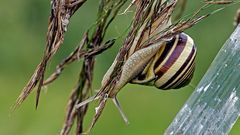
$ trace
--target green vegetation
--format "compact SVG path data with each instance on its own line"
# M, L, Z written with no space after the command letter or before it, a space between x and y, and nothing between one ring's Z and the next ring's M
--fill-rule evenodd
M7 1L2 1L0 5L0 15L1 19L0 26L1 31L0 42L0 93L0 134L7 135L50 135L59 133L64 119L65 109L70 91L76 83L81 62L69 66L58 80L47 88L47 95L43 92L38 110L35 110L35 92L29 97L17 111L10 115L10 109L21 90L28 80L41 58L45 45L45 40L47 28L47 22L50 6L49 1L34 0L26 0L24 1L15 1L11 3ZM116 108L109 102L102 116L91 133L100 135L104 134L108 135L112 134L119 135L128 134L149 135L161 134L164 132L201 78L218 51L233 30L233 18L239 4L231 6L201 22L186 32L194 39L198 48L197 65L194 77L191 85L179 90L163 91L157 89L153 87L149 87L129 84L120 92L118 96L123 108L129 119L130 125L126 127ZM93 1L89 1L84 5L72 19L66 35L64 44L54 58L47 69L48 73L54 70L56 65L73 50L78 43L82 36L83 32L93 24L96 17L97 2ZM93 90L100 88L100 80L112 62L123 40L119 39L115 45L105 53L101 54L97 59ZM132 13L119 16L114 22L107 34L107 37L118 36L128 28L131 19ZM202 1L189 1L187 7L186 14L191 13L202 5ZM238 135L240 131L240 121L238 121L232 131L230 135ZM90 121L94 113L94 108L96 104L92 103L87 116L87 121Z

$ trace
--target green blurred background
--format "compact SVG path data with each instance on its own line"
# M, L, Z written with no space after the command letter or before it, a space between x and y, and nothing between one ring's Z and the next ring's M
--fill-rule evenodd
M1 32L0 37L0 109L0 135L55 135L59 133L64 119L65 107L71 90L76 83L81 63L76 63L68 67L57 81L46 88L47 93L43 92L38 110L35 110L35 93L32 94L17 111L10 115L10 109L21 90L28 81L36 66L39 62L42 56L45 45L45 41L50 2L45 0L15 0L11 1L0 1L0 28ZM163 134L166 129L198 83L218 51L233 30L233 20L238 4L227 8L222 11L217 13L206 19L189 30L186 31L195 41L198 48L197 65L195 75L191 83L192 86L188 86L179 90L163 91L157 89L153 87L149 87L129 84L118 95L124 110L130 121L130 125L126 126L120 116L116 108L109 102L102 116L93 130L91 134L100 135L108 135L112 134L119 135L130 135L134 134L143 135L158 135ZM80 40L83 32L93 24L96 17L97 1L89 0L76 14L72 19L65 40L64 44L50 63L49 62L48 72L53 71L58 63L72 51ZM97 58L93 91L99 88L101 79L113 60L122 42L123 37L108 51ZM107 38L119 36L129 25L132 15L131 13L120 16L115 20L107 34ZM186 14L192 13L204 3L201 1L188 1ZM97 103L92 103L89 109L86 119L86 127L94 113L94 108ZM231 135L240 135L240 121L238 121L231 132Z

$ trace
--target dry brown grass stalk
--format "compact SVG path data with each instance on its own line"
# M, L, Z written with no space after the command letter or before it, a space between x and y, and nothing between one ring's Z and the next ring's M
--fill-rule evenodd
M67 111L65 123L61 132L62 135L67 135L71 128L75 119L77 120L77 127L76 134L82 134L82 124L84 116L87 110L87 105L86 105L76 110L74 106L78 103L84 100L88 97L92 83L94 63L95 63L95 55L99 54L113 45L115 41L115 39L110 40L103 44L103 39L109 26L116 16L118 12L123 5L127 0L120 0L116 1L108 0L101 0L100 2L96 27L92 30L93 34L89 36L87 31L79 46L65 59L58 65L55 72L44 83L44 75L47 64L51 57L56 53L60 46L63 42L64 38L64 34L67 30L67 27L71 17L87 0L68 0L64 1L60 0L53 0L51 3L51 13L49 19L49 23L47 37L47 43L44 55L42 61L38 66L30 80L21 93L19 97L16 102L14 109L20 105L28 96L32 91L38 83L37 95L36 100L36 107L37 107L42 86L50 83L54 81L61 73L65 66L74 62L79 59L83 59L83 64L81 72L79 76L79 80L70 97L69 102L67 107Z
M93 72L95 60L94 56L102 52L110 47L114 44L115 40L110 40L103 44L102 43L106 32L110 24L114 19L120 9L126 1L121 0L117 1L102 0L99 8L97 21L97 25L91 37L89 37L87 33L87 38L83 38L82 42L85 46L85 54L81 48L82 44L77 48L76 48L74 52L58 66L56 70L58 74L58 71L62 71L65 65L69 64L79 59L79 58L83 58L84 60L81 72L79 78L79 80L76 86L73 90L68 102L66 118L65 123L61 132L61 135L67 135L72 127L74 120L77 120L77 125L76 134L82 134L83 130L83 122L87 109L87 105L85 105L80 108L76 109L75 105L87 99L89 95L90 89L92 85ZM52 76L56 76L53 74L49 79L53 81Z
M86 1L87 0L71 0L73 1L67 0L52 0L51 3L51 12L50 14L48 28L46 46L43 58L39 65L37 67L34 73L29 81L22 91L16 102L16 105L13 107L15 108L21 104L27 97L32 91L36 85L38 85L36 99L36 106L37 108L38 104L40 94L44 79L44 75L46 67L48 62L51 58L57 51L63 42L64 40L64 34L67 30L67 28L69 21L71 17Z

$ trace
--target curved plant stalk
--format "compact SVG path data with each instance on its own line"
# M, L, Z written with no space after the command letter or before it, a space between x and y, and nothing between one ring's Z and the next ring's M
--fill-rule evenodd
M239 84L240 76L240 67L239 69L240 61L240 24L226 42L212 63L207 72L202 79L193 93L177 115L172 123L166 131L164 135L173 135L177 134L186 135L192 134L197 135L208 135L212 134L221 135L227 135L239 116L240 114L240 82Z

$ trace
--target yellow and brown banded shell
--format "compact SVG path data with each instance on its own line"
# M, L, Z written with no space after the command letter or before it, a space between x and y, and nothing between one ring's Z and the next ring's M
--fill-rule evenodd
M160 47L159 51L152 58L144 67L142 72L140 73L133 79L129 82L132 83L146 85L151 85L163 90L180 88L188 84L192 78L195 66L196 48L193 41L191 37L186 34L182 33L178 35L173 39Z

